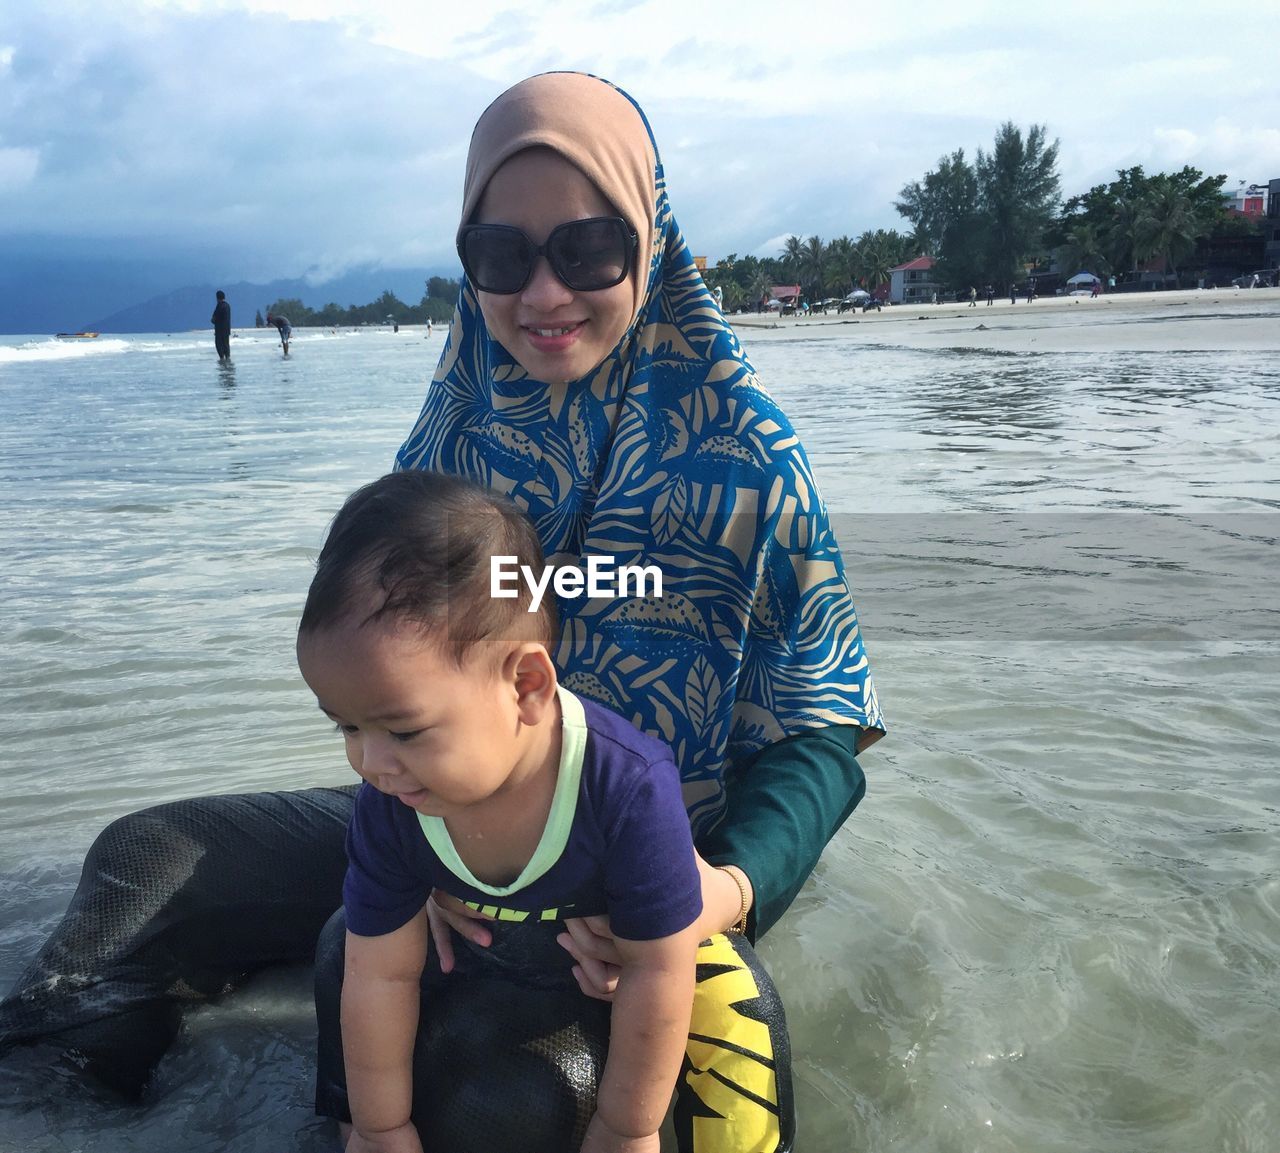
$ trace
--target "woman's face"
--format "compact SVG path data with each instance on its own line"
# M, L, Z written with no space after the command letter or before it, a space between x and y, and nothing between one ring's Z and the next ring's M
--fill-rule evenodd
M539 256L529 281L520 292L510 295L476 293L489 331L534 378L550 383L564 383L585 376L611 352L631 322L634 297L633 278L638 274L634 265L627 280L611 288L586 292L573 291L554 274L544 257ZM553 228L568 221L619 214L591 181L577 167L548 149L534 148L514 155L497 170L486 188L474 218L474 223L507 225L521 229L536 244L542 245Z

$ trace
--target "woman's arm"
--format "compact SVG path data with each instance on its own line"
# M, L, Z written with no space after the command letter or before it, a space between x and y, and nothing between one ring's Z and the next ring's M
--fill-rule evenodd
M854 751L860 740L864 746L879 733L864 733L851 725L803 731L764 749L741 770L726 779L727 810L719 825L697 842L703 902L698 928L703 937L735 927L743 910L743 893L748 897L746 934L753 942L780 918L812 871L825 846L865 794L865 780ZM619 959L606 917L570 919L558 940L575 959L574 974L584 993L608 1001L617 985ZM731 872L745 879L745 889L740 889Z
M421 1153L421 1145L411 1121L413 1089L412 1058L420 1007L419 985L427 948L427 917L424 909L403 927L385 935L369 937L348 932L341 1009L342 1037L351 1113L355 1131L347 1149L395 1151L399 1153Z
M751 761L725 779L726 810L720 823L696 843L700 854L714 866L734 865L748 877L753 898L746 931L752 941L767 931L784 913L812 871L826 845L865 794L865 778L855 755L861 731L853 726L836 725L800 732L761 750Z

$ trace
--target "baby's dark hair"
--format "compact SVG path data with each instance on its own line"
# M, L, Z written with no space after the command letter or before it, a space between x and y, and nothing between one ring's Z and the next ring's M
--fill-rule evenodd
M320 553L299 626L300 636L354 620L359 625L401 619L421 625L460 666L467 651L480 640L506 638L537 640L552 646L558 628L551 596L544 597L537 613L528 612L533 596L523 580L516 598L494 598L491 594L491 557L499 555L517 557L516 563L540 571L545 559L533 524L513 502L475 483L449 474L413 470L388 474L350 494L334 519Z

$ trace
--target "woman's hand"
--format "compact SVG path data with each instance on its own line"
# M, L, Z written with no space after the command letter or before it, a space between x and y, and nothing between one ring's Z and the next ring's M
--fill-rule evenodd
M612 1001L621 968L621 959L616 947L607 916L600 915L581 918L567 918L565 922L566 932L558 935L557 940L571 955L577 963L571 969L580 988L586 995L605 1001Z
M486 948L492 943L492 933L483 923L493 918L466 905L459 899L437 888L433 891L426 908L431 938L436 950L441 971L446 974L452 971L455 959L451 938L451 929L477 946Z
M557 941L569 952L576 962L572 970L581 990L588 996L612 1002L621 966L621 962L607 916L565 919L566 932L559 935ZM742 894L734 877L695 854L701 882L703 909L697 923L700 941L726 931L738 923L742 912ZM743 879L750 893L750 883L743 874Z

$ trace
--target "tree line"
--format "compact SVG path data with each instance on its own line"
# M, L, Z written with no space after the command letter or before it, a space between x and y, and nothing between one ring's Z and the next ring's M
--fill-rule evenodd
M355 327L368 325L444 323L450 321L460 290L460 281L435 275L426 281L426 289L422 298L416 305L402 302L390 289L385 291L371 303L344 307L332 302L318 309L307 307L299 298L280 298L265 311L287 317L293 326L310 327ZM261 310L255 318L256 327L263 327L266 322Z
M1137 278L1142 264L1160 257L1174 280L1199 243L1210 237L1249 234L1258 224L1229 213L1221 194L1226 176L1207 176L1193 167L1148 176L1140 166L1117 171L1117 179L1062 201L1058 168L1059 141L1049 141L1044 126L1034 124L1025 132L1010 121L1000 127L989 151L979 148L971 161L962 148L940 158L934 169L903 187L894 206L911 226L909 233L881 229L825 242L819 237L788 236L778 258L728 255L706 274L709 286L721 288L726 311L753 305L776 284L798 284L810 303L859 288L873 291L889 282L891 268L922 255L935 259L934 278L951 291L990 284L1001 290L1026 278L1028 270L1047 270L1055 256L1066 276L1085 269L1100 277Z
M1137 278L1141 264L1159 258L1175 279L1200 242L1209 237L1249 234L1258 224L1229 213L1221 194L1226 175L1207 176L1194 167L1148 176L1140 165L1117 171L1117 179L1061 201L1058 168L1059 141L1048 141L1044 126L1033 124L1026 132L1008 121L998 129L990 151L979 148L971 162L962 148L940 158L935 168L903 187L894 206L912 227L910 232L879 228L825 242L818 236L789 235L777 258L729 253L704 275L710 288L720 288L726 312L755 305L776 285L797 284L811 303L862 288L872 292L889 282L891 269L920 255L935 259L934 278L952 291L990 284L1001 290L1025 278L1028 269L1047 269L1055 255L1067 275L1084 269L1100 277ZM419 304L406 304L388 290L370 304L341 307L334 302L314 311L295 298L278 300L269 308L301 326L357 326L369 324L445 322L450 320L460 287L458 280L431 276Z
M1141 165L1118 171L1116 180L1068 199L1055 219L1044 230L1044 245L1059 252L1062 263L1096 270L1103 274L1136 274L1141 263L1159 257L1174 278L1201 241L1209 237L1247 235L1257 230L1257 222L1229 213L1221 193L1226 176L1207 176L1190 165L1175 173L1145 174Z
M724 309L729 312L754 305L767 295L772 285L799 284L807 299L817 301L831 294L844 295L858 287L872 289L889 281L891 269L917 255L912 237L893 230L878 229L864 232L855 239L843 236L825 243L816 235L805 240L795 235L789 236L779 257L740 256L731 252L706 273L708 287L721 289Z

